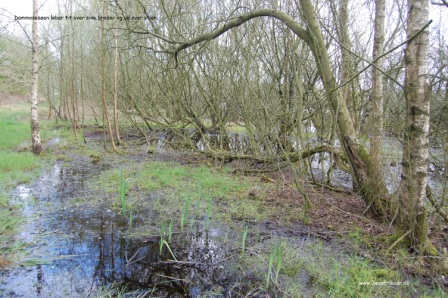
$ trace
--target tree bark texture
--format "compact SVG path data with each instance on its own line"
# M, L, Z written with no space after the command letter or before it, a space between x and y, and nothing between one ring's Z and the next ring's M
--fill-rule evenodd
M344 46L341 46L341 71L340 78L342 83L346 82L353 74L353 63L351 53L345 49L352 49L350 40L348 26L349 26L348 5L349 0L341 0L339 8L339 17L338 15L339 24L338 28L339 42ZM356 130L358 126L357 124L356 99L355 91L353 87L353 80L351 83L347 84L342 87L342 96L346 102L350 115Z
M384 216L387 212L387 193L386 188L383 182L377 183L381 180L372 176L371 169L371 160L363 146L359 143L359 138L349 111L345 98L343 98L338 90L335 77L331 69L331 65L330 60L323 36L322 35L313 6L310 0L300 0L304 20L308 27L307 31L309 38L307 42L310 47L316 62L319 74L323 83L328 96L332 110L336 118L339 130L339 137L349 161L353 171L352 175L355 187L360 191L363 198L374 213ZM375 184L381 184L380 187L375 187L372 182L377 179Z
M115 44L114 61L114 125L115 133L117 140L117 144L121 144L121 139L119 131L118 117L117 96L117 77L118 57L118 45L117 28L114 33Z
M405 80L406 118L405 139L403 147L401 183L399 193L400 212L399 217L399 227L403 233L409 232L407 237L413 247L422 253L428 253L431 246L428 241L428 228L426 202L427 194L428 160L430 107L427 56L428 40L429 31L425 30L407 44L405 59ZM428 0L408 0L407 36L411 37L427 24L429 4Z
M116 148L113 135L110 121L107 108L106 94L105 69L105 60L104 29L104 20L102 20L101 23L101 39L102 51L101 55L102 73L102 100L103 104L104 114L111 143L114 150L116 150Z
M32 145L32 152L37 155L41 154L42 148L38 119L38 34L37 21L36 19L38 15L38 5L37 0L33 0L33 13L34 19L32 25L32 75L31 98L31 123Z
M375 189L385 184L382 182L383 176L382 146L383 124L383 76L377 67L372 67L372 82L371 105L370 130L370 142L371 171L373 177L372 184ZM385 36L384 38L385 10L385 0L375 0L374 38L372 61L376 61L376 65L381 69L383 59L379 58L383 53ZM387 192L384 188L382 191Z

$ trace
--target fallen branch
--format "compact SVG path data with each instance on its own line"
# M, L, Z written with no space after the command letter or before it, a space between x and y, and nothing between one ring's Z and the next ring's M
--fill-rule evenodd
M316 181L312 181L314 182L309 182L312 184L318 187L322 187L332 191L335 192L347 194L353 194L353 192L349 190L346 190L339 188L326 184L320 183Z
M266 182L277 183L277 181L268 177L264 175L263 174L261 179Z
M265 173L275 171L286 167L301 160L318 153L328 153L333 155L336 166L344 172L351 173L350 168L345 159L340 153L336 152L328 145L320 145L301 152L278 155L271 157L260 157L255 155L241 154L235 154L225 151L213 151L209 150L201 151L199 152L211 158L221 160L225 162L230 162L234 160L250 160L259 163L263 163L270 166L269 168L261 169L237 169L233 172L244 173Z
M391 250L402 241L403 241L408 234L412 232L412 230L410 230L408 231L400 237L390 246L386 252L386 255L388 255Z

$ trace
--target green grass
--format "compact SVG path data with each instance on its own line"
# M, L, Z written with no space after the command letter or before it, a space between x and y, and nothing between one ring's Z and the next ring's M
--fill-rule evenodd
M132 186L128 191L127 201L137 209L150 207L151 210L156 211L158 218L153 220L169 220L176 213L178 217L176 223L181 229L190 223L190 227L198 220L203 220L207 230L209 226L211 218L230 220L237 219L257 220L266 215L266 211L261 210L263 204L262 200L249 200L247 196L248 190L254 184L250 177L238 177L230 173L230 169L224 168L220 171L204 166L185 166L171 161L149 161L143 163L131 162L122 168L123 176L132 180ZM116 196L116 190L120 180L120 170L112 169L102 172L96 180L90 183L90 187ZM148 200L141 197L153 196ZM221 204L225 204L224 211L222 208ZM221 209L224 212L216 212ZM111 204L116 204L112 200Z
M29 120L29 112L24 105L22 105L15 107L2 107L0 110L0 129L1 133L0 144L0 150L10 149L15 147L22 143L25 140L31 140L31 136Z
M18 152L14 150L23 144L27 145L31 145L30 141L31 137L29 122L29 114L28 107L24 105L10 107L2 107L0 114L0 143L0 184L4 187L3 191L8 191L17 184L27 182L37 173L33 173L35 169L38 169L41 163L39 158L34 156L31 152Z
M120 200L122 212L123 217L126 217L126 196L128 185L128 184L127 180L123 179L123 174L121 170L120 172ZM131 214L130 215L131 217Z
M0 184L5 188L1 191L7 192L13 187L21 183L29 182L32 178L36 176L36 171L40 167L40 163L37 157L35 157L32 153L28 152L19 153L15 152L5 151L0 151Z
M397 270L389 269L354 254L350 254L341 249L337 244L333 247L327 243L314 239L309 240L303 243L298 242L294 239L283 237L277 237L252 246L251 250L258 252L254 254L246 254L238 259L239 275L248 272L256 276L262 276L266 278L259 280L259 288L279 293L283 297L429 297L448 297L441 289L432 289L419 283L417 279L410 276L404 276Z
M226 197L244 190L248 188L248 183L243 182L225 172L217 172L205 166L193 167L185 166L170 162L164 162L156 161L147 163L139 171L137 178L137 182L140 187L154 191L164 189L181 190L187 188L193 193L202 195L212 192L214 197Z
M152 204L152 209L157 210L168 215L174 212L180 212L182 221L181 228L186 224L189 213L186 213L187 208L193 208L195 217L204 216L207 230L209 225L209 219L212 213L216 218L217 202L223 199L233 203L229 207L238 210L232 206L238 204L238 202L244 195L251 185L250 181L233 176L226 170L220 172L205 166L194 167L181 165L171 162L156 162L145 163L135 176L135 182L136 186L146 192L162 192L163 194L159 199ZM203 199L208 204L201 204Z
M10 191L19 184L28 182L39 173L40 168L43 163L39 157L35 157L31 152L17 152L16 147L25 147L31 144L31 137L29 121L29 109L28 105L19 105L15 106L3 106L0 110L0 215L0 255L8 256L4 263L13 262L13 257L23 246L18 244L14 239L14 235L23 219L13 211L15 207L10 205L9 201Z

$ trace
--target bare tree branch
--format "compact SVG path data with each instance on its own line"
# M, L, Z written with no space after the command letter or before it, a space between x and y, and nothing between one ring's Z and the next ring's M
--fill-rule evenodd
M435 1L431 1L431 4L434 5L439 6L443 6L448 8L448 0L440 0L440 2Z
M201 35L196 38L189 41L184 42L178 47L171 52L175 55L176 65L178 64L177 56L179 52L183 50L205 41L209 41L214 39L218 37L226 32L231 29L237 27L250 20L259 17L272 17L277 19L285 23L287 27L291 29L295 34L307 42L308 42L310 38L306 29L302 27L289 16L279 11L270 9L261 9L243 15L235 18L230 21L219 28L209 33Z

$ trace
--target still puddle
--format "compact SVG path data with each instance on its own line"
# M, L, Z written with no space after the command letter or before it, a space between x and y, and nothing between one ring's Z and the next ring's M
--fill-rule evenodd
M0 297L97 297L105 288L115 293L126 287L126 297L195 297L209 293L220 294L240 276L235 273L233 258L235 247L229 239L237 238L237 233L227 228L210 227L209 232L199 223L191 226L187 233L174 233L168 245L168 236L163 236L167 243L163 245L161 254L160 235L148 236L138 239L128 237L127 232L129 224L120 214L110 210L107 205L84 203L90 200L102 201L103 193L96 193L88 188L88 180L92 180L107 167L80 161L77 165L56 164L33 186L19 185L13 195L14 203L20 205L27 220L18 238L29 245L29 254L34 258L28 260L29 266L9 269L0 273ZM139 213L133 221L133 228L139 224L158 226L150 221L151 214L150 209Z

